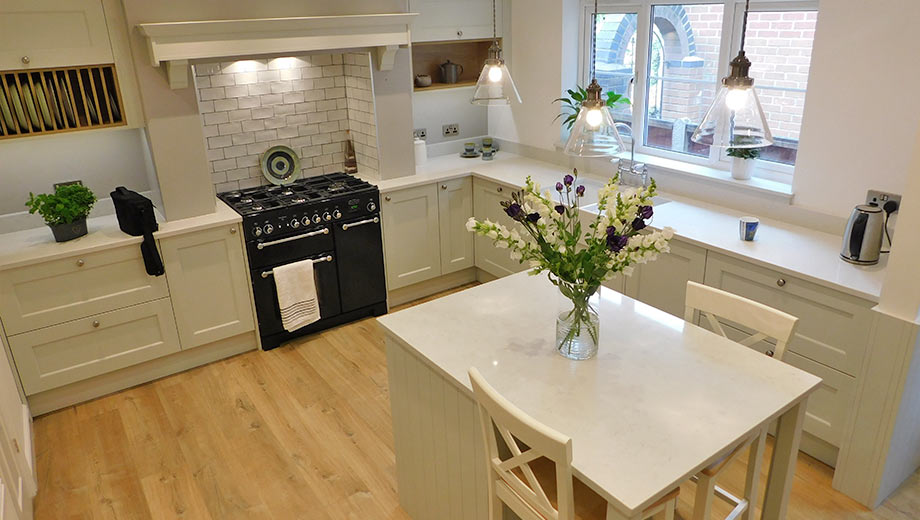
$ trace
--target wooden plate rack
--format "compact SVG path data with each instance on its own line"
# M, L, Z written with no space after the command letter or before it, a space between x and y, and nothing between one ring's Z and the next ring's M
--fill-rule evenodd
M14 138L120 126L125 125L124 107L114 63L90 66L26 70L0 71L0 94L4 99L0 101L0 140ZM8 110L9 118L5 114Z

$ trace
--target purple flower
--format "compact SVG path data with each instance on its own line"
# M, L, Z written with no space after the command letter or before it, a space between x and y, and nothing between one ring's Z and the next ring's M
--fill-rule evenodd
M555 211L561 215L564 214L565 210L565 206L561 204L554 206Z
M639 231L645 228L647 224L645 222L642 218L637 218L632 222L631 226L635 231Z
M575 191L577 196L580 196L578 197L584 196L585 192L585 186L583 185L579 185L576 189Z
M650 219L653 215L654 211L652 206L642 206L638 208L637 217L646 220Z
M566 186L570 186L572 185L574 181L574 177L568 174L564 177L563 181Z
M562 192L563 188L563 184L561 182L557 182L555 186L557 192Z
M536 223L540 218L540 217L539 213L535 212L527 215L526 218L529 222L534 223Z
M513 219L519 220L523 212L522 207L517 202L509 203L505 209L506 214Z
M612 225L606 229L607 237L607 246L612 252L616 253L623 249L628 243L628 237L618 235L614 227Z

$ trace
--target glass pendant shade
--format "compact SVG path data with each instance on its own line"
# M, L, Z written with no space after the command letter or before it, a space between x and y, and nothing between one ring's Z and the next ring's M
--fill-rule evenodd
M564 154L585 157L598 157L615 155L624 150L625 146L617 129L614 121L606 105L600 98L601 87L594 80L588 88L588 98L583 102L564 148Z
M716 97L703 119L690 138L694 142L719 148L756 148L770 146L774 141L756 91L752 86L731 86L723 84Z
M504 61L501 57L501 49L495 41L489 51L490 57L486 60L475 87L471 103L479 105L509 105L513 99L519 103L522 102L509 71Z

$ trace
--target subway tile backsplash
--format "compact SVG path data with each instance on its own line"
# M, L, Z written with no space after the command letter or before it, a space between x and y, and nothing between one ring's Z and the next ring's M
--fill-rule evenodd
M273 59L199 64L195 66L195 78L212 179L217 193L268 183L262 175L259 165L260 155L274 145L288 145L299 154L303 177L344 170L345 142L350 139L355 149L359 172L372 178L378 176L377 135L369 53L345 53L341 54L316 54Z

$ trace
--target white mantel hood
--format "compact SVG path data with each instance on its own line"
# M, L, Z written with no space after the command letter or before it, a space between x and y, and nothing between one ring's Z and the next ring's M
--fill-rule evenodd
M375 47L377 65L382 71L392 68L396 50L410 43L410 26L417 13L386 13L381 14L202 21L169 22L137 24L138 30L146 38L152 66L157 66L166 61L170 84L173 89L188 87L188 60L317 51L318 50Z

